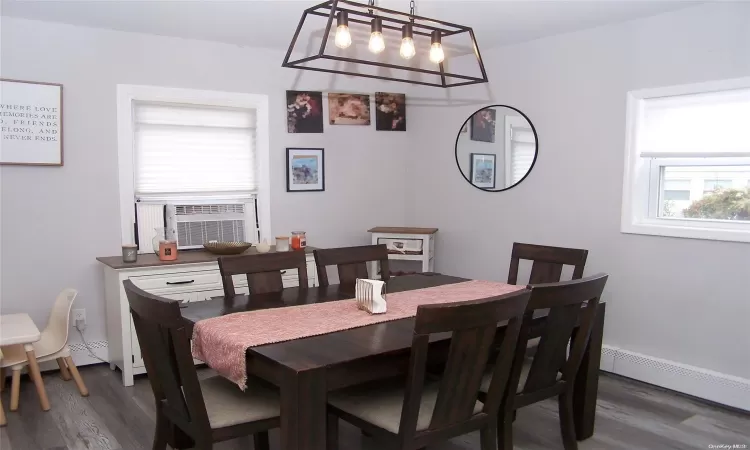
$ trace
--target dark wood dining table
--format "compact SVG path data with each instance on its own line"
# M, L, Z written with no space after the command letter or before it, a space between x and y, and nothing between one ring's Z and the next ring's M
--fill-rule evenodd
M328 334L250 348L246 354L248 375L263 379L279 388L281 401L281 450L326 450L326 416L327 392L353 385L405 374L407 370L413 334L414 319L410 318L377 324ZM354 285L342 285L322 287L288 288L276 293L236 296L232 298L216 297L210 300L186 304L181 311L189 329L198 321L240 312L354 298ZM584 440L593 434L605 309L606 305L601 303L597 312L597 318L586 354L576 379L574 408L577 439ZM387 292L399 292L467 281L468 279L438 274L417 274L391 278L387 283ZM431 342L431 354L446 354L451 334L435 335ZM545 312L539 312L534 318L534 327L543 327ZM499 324L500 332L505 324Z

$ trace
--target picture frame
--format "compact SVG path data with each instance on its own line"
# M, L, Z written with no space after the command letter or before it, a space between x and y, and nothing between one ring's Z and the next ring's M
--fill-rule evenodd
M496 110L491 108L486 108L475 113L471 118L471 128L470 139L476 141L493 143L495 142L496 128Z
M323 96L321 91L286 91L286 109L287 133L324 133L323 112Z
M375 94L375 119L377 131L406 131L406 94L377 92Z
M320 192L325 191L325 173L324 148L286 148L286 178L287 192Z
M478 188L487 189L494 189L496 182L496 154L472 153L470 155L470 179L472 184Z
M63 84L0 78L0 91L3 95L0 99L0 140L2 144L0 155L0 165L59 166L63 166Z
M328 93L329 121L329 125L349 125L370 126L371 122L370 94L333 93Z

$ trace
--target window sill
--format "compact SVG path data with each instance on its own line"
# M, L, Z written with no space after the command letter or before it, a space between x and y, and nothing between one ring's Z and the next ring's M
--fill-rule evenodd
M621 232L628 234L635 234L659 236L707 240L750 243L750 225L748 225L746 230L730 229L723 229L707 227L678 225L673 225L661 222L643 222L639 223L623 223L621 227Z

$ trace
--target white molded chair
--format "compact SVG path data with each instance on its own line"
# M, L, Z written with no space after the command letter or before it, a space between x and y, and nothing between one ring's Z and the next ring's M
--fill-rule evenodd
M61 377L67 381L73 378L81 395L87 397L89 393L71 357L70 350L67 344L70 326L69 321L71 309L78 292L69 288L62 291L57 297L50 314L46 328L42 331L40 340L32 344L38 363L56 360L60 369ZM22 345L3 347L4 357L0 362L0 367L4 369L11 367L12 373L11 400L10 411L16 411L18 407L18 401L20 389L20 371L29 363ZM5 374L3 369L2 378L3 386Z

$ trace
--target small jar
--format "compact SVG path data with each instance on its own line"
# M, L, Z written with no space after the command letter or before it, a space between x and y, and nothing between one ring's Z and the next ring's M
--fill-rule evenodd
M276 246L275 250L278 252L285 252L290 250L290 246L289 237L287 236L277 236L276 239Z
M122 245L122 256L123 262L128 263L133 263L137 262L137 251L138 247L135 245Z
M292 233L291 246L293 250L304 250L306 246L306 235L304 231L294 231Z
M159 244L159 252L158 256L161 261L173 261L177 259L177 242L173 240L161 240Z

